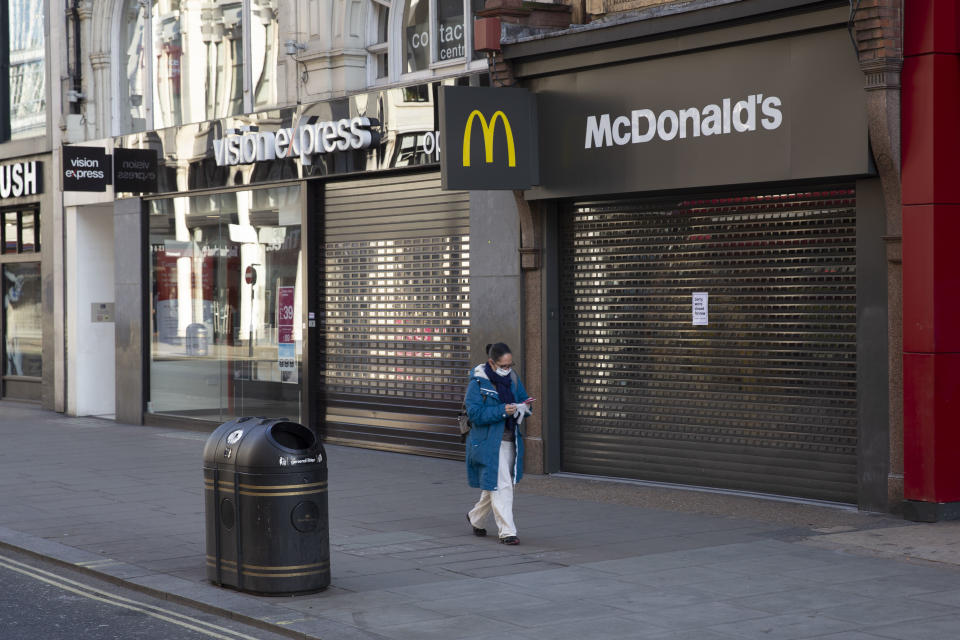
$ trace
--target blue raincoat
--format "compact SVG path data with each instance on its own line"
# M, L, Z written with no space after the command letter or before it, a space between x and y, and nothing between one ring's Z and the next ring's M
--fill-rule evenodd
M466 466L469 486L489 491L496 490L499 470L499 451L506 423L505 414L505 403L501 402L494 384L488 379L482 363L473 369L465 398L466 409L472 425L466 440ZM516 455L514 463L513 480L515 485L523 476L523 425L518 425L516 432ZM516 403L521 403L529 397L519 378L515 377L513 381L513 392Z

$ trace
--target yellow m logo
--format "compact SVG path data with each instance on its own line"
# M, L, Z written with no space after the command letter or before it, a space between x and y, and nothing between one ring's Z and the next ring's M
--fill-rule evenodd
M514 139L508 118L501 110L497 110L493 115L489 123L479 110L473 110L470 114L466 123L463 141L463 167L470 167L470 145L473 121L475 117L479 118L483 132L486 163L493 163L493 154L494 132L498 120L502 120L507 140L508 162L508 167L516 167L516 159Z

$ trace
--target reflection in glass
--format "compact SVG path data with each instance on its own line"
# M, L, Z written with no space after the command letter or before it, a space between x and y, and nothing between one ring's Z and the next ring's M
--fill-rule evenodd
M300 225L300 194L298 186L152 201L150 219L151 277L151 316L150 411L218 421L242 415L279 415L298 418L302 348L302 326L299 322L303 300ZM248 284L244 276L249 266L257 271L256 283Z
M21 252L34 252L37 250L35 244L35 225L34 227L35 214L31 211L26 211L21 214Z
M380 80L389 76L389 31L390 9L389 4L383 4L377 0L373 0L370 7L374 13L375 32L372 45L368 50L374 55L376 79Z
M46 99L44 53L44 4L42 0L9 0L9 49L10 53L9 82L11 138L15 139L43 135L46 131Z
M252 76L254 91L254 108L270 108L278 103L277 73L279 50L279 27L277 7L277 0L252 0L251 57Z
M3 226L3 253L18 253L19 249L18 226L18 213L15 211L4 213Z
M429 0L408 0L404 11L403 36L404 74L429 69L430 52L429 17Z
M329 401L339 405L379 403L385 411L404 405L420 410L454 406L462 399L464 370L469 366L470 316L469 235L427 236L379 240L355 240L327 242L323 246L327 277L325 288L324 380Z
M476 18L475 13L485 9L486 0L471 0L471 22L467 24L467 28L472 28L472 21ZM472 54L472 60L483 60L486 53L474 50Z
M41 297L41 275L39 262L6 264L2 268L3 292L5 360L4 375L38 377L42 376L42 320Z
M443 62L465 57L464 32L464 19L463 12L464 4L462 0L437 0L437 25L436 29L437 45L437 61Z
M121 32L121 61L120 84L118 95L120 103L120 119L119 126L121 134L146 130L146 114L147 64L145 47L146 13L139 0L127 0L122 13Z
M154 91L153 104L156 128L207 120L243 113L242 2L218 2L184 8L179 0L154 0L152 7Z

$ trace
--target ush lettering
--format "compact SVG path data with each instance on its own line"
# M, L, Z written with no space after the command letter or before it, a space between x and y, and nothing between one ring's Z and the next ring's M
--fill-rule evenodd
M38 179L37 162L33 161L0 166L0 198L19 197L38 194Z

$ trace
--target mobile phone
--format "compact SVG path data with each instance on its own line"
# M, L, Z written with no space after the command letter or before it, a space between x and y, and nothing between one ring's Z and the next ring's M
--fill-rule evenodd
M529 398L524 401L524 404L530 404L536 401L536 398Z

